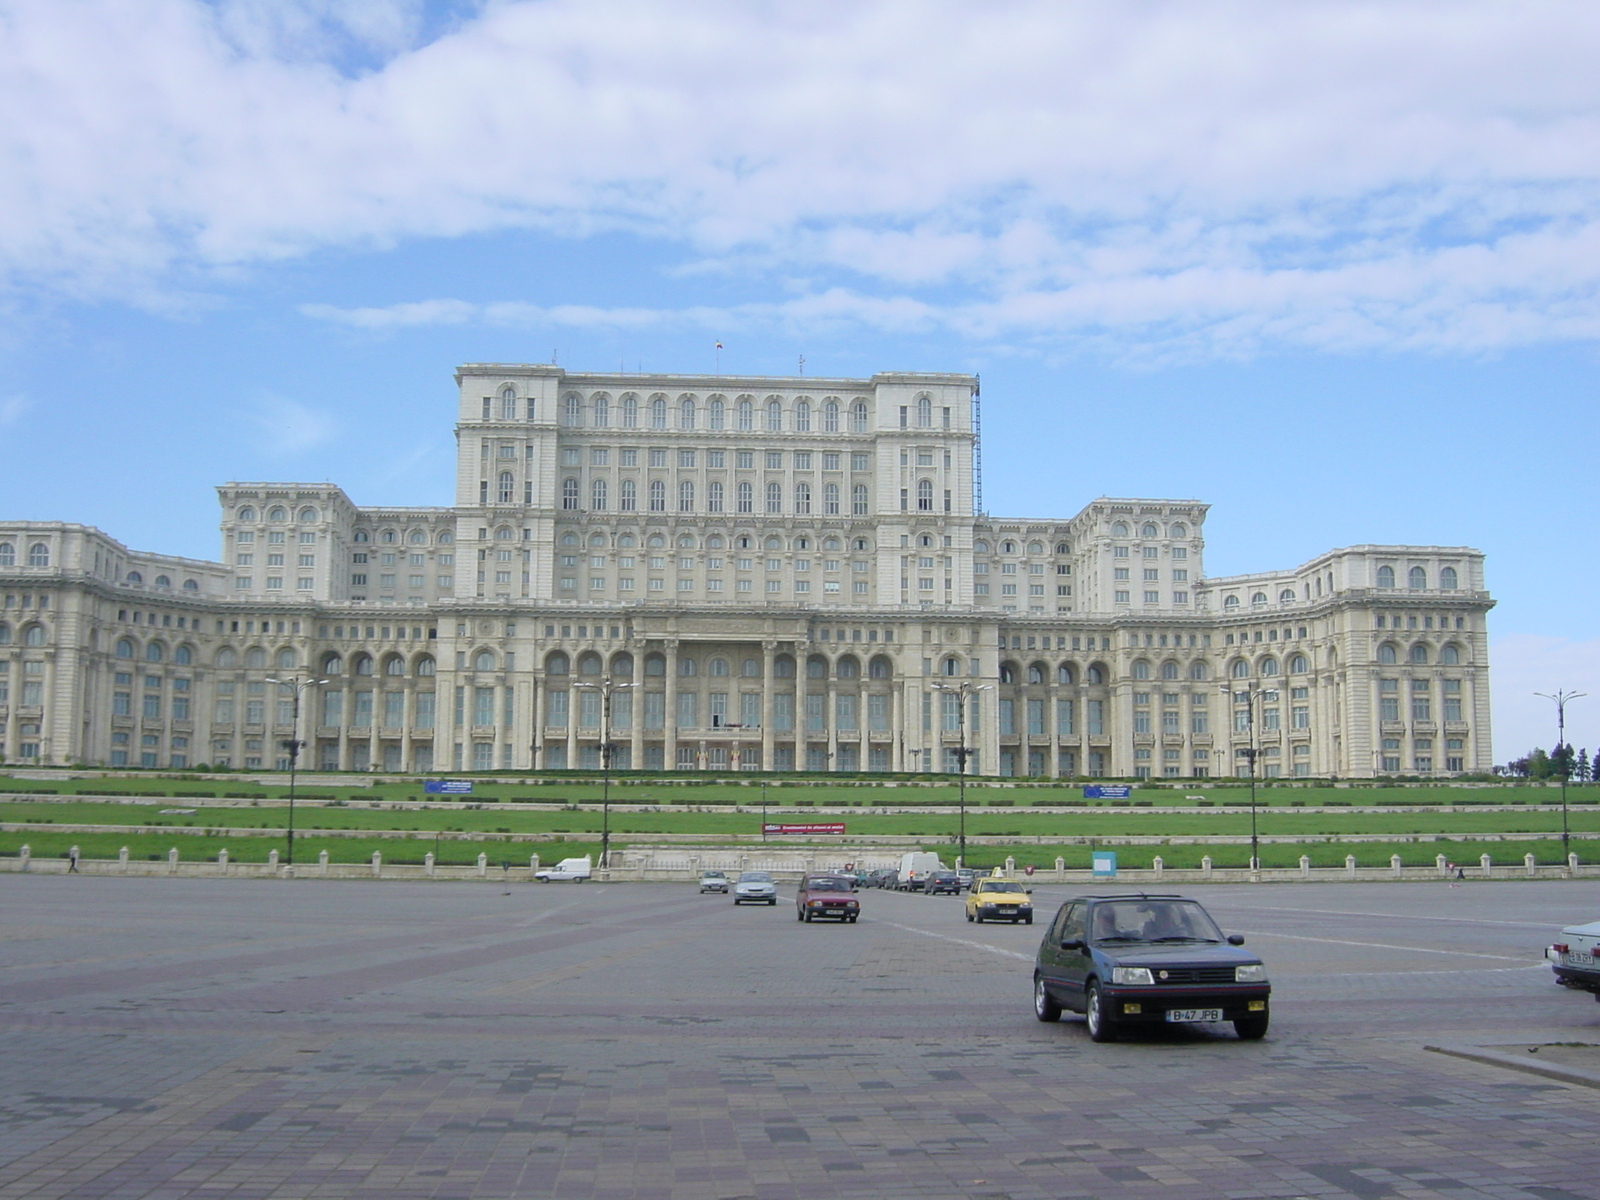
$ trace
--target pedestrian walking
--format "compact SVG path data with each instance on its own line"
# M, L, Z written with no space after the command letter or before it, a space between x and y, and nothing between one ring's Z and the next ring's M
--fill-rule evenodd
M80 873L78 868L79 856L79 847L75 845L70 848L68 856L69 860L69 869L68 873Z

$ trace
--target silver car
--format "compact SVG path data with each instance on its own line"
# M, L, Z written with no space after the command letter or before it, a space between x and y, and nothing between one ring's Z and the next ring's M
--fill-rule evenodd
M703 872L699 882L699 890L701 894L708 892L718 892L726 894L729 890L729 880L722 871L711 870Z
M743 903L765 903L775 907L777 903L776 887L769 873L761 871L747 871L741 873L733 888L733 900L736 906Z

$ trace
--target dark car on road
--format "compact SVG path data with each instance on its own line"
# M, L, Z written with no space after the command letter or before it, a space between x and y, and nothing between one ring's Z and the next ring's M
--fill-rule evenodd
M964 885L956 871L935 871L928 876L923 885L923 890L926 895L945 894L956 895L960 894Z
M1199 902L1179 895L1082 896L1065 902L1051 922L1037 953L1034 975L1035 1014L1040 1021L1058 1021L1063 1009L1084 1013L1090 1037L1097 1042L1113 1041L1122 1030L1138 1026L1231 1022L1240 1039L1259 1039L1268 1031L1270 987L1262 960L1242 949L1242 936L1225 936Z
M858 919L860 906L854 894L853 880L847 876L829 875L816 875L803 878L797 891L796 902L797 920L808 922L825 917L836 919L843 922L853 923Z

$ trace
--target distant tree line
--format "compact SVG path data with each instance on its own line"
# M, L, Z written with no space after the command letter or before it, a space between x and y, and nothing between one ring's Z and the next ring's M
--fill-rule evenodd
M1542 748L1535 748L1525 755L1496 768L1496 774L1533 781L1557 781L1564 777L1571 782L1586 782L1597 781L1596 771L1600 769L1600 755L1592 762L1586 748L1576 750L1569 744L1558 744L1553 751L1547 752Z

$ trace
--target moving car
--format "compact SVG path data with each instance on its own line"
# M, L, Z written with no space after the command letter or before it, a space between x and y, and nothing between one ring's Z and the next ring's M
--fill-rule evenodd
M723 871L709 870L702 873L699 883L699 890L701 894L712 892L727 893L730 885L727 877Z
M943 894L958 895L962 890L962 884L957 871L934 871L929 874L923 884L923 890L926 895Z
M592 860L589 855L579 858L569 858L561 860L555 867L536 870L533 877L542 882L565 881L584 882L592 877Z
M914 851L903 854L899 870L896 886L903 891L921 891L929 873L945 869L936 852Z
M1600 922L1564 927L1560 940L1547 948L1544 956L1552 962L1556 981L1563 986L1577 990L1588 991L1600 1002Z
M962 867L956 869L956 873L959 877L964 890L970 890L977 877L977 873L974 869Z
M835 875L816 875L803 878L797 891L796 902L796 919L808 922L824 917L830 917L843 922L854 923L858 918L860 905L854 894L851 878Z
M746 871L741 873L733 886L733 901L736 906L745 903L765 903L774 907L777 903L776 887L769 872L759 871Z
M1064 903L1048 927L1037 953L1034 974L1035 1016L1041 1021L1058 1021L1064 1008L1084 1013L1090 1037L1097 1042L1113 1041L1121 1030L1140 1025L1232 1022L1240 1039L1260 1039L1268 1030L1270 987L1262 960L1239 948L1244 940L1238 935L1225 936L1199 902L1183 896L1134 894L1078 897Z
M976 880L964 903L966 919L971 922L1003 920L1031 924L1033 920L1033 909L1031 897L1024 885L1013 880L994 878L981 878Z

